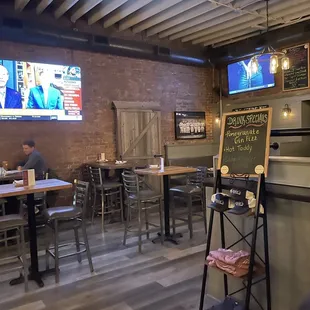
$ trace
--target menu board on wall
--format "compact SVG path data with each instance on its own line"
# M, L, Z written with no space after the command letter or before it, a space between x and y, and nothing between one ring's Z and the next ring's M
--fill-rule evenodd
M290 62L290 69L281 71L283 72L283 91L289 91L307 88L309 87L309 44L305 44L297 46L286 49L286 53L289 58Z
M255 176L264 173L267 177L268 168L270 141L270 136L272 115L272 111L271 107L266 109L262 109L238 112L228 113L223 115L221 132L221 136L219 156L219 168L221 171L222 175L233 176L243 175Z

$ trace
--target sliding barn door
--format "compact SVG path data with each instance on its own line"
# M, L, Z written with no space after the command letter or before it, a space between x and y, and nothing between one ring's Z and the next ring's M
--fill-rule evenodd
M159 103L149 102L123 102L117 101L113 103L116 110L117 124L117 156L123 158L125 160L134 162L136 165L141 166L152 164L159 164L160 159L154 159L154 155L162 154L161 133L161 115ZM157 189L160 189L160 178L153 177L149 179L150 184Z

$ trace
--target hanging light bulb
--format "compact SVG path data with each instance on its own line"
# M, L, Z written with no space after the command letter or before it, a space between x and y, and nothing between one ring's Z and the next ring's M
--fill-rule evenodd
M251 62L250 66L250 70L251 74L256 74L258 71L259 66L258 62L257 57L252 57L250 62Z
M288 57L286 56L284 56L281 61L282 70L288 70L290 67L290 62Z
M273 74L277 73L277 68L279 63L278 62L278 57L275 55L271 55L270 60L269 71L272 75Z
M218 113L215 119L215 123L218 124L220 124L220 114Z
M273 54L272 56L271 54L270 60L270 64L272 64L272 66L278 67L279 63L278 60L278 56Z

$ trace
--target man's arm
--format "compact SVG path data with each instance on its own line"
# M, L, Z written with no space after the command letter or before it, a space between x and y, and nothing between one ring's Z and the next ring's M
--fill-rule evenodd
M36 164L39 160L39 156L38 156L35 154L31 154L28 159L28 160L24 166L22 168L25 170L30 169L34 169L34 168Z

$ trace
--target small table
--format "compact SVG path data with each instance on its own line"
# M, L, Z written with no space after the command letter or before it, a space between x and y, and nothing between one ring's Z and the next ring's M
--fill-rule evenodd
M165 233L165 241L169 241L175 244L179 244L170 233L170 223L169 192L169 176L174 175L179 175L193 173L197 172L197 169L192 167L169 166L164 168L164 172L158 169L136 169L135 172L139 175L149 175L154 176L163 177L164 189L164 211Z
M36 185L29 187L16 187L12 184L0 185L0 198L4 198L25 195L27 195L28 220L30 243L31 267L30 266L29 280L33 280L37 283L39 287L43 287L44 284L41 278L41 272L39 272L38 261L37 238L36 226L34 193L53 191L66 189L70 189L73 184L56 179L49 179L47 180L36 181ZM19 284L23 282L23 277L19 278L11 281L11 285Z

